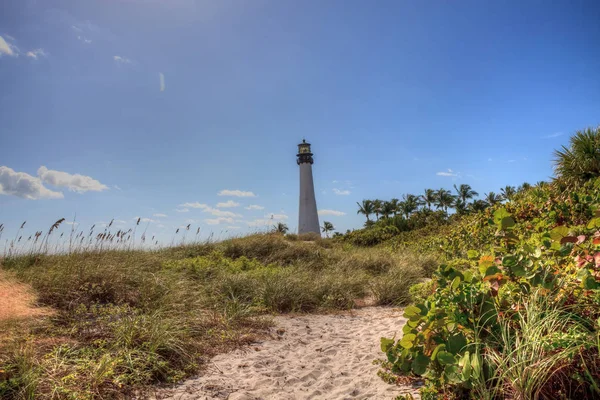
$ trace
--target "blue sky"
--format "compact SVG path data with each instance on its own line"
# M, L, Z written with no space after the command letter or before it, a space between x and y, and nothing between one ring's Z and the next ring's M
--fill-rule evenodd
M129 227L136 216L148 218L148 231L168 241L177 227L188 223L221 237L260 229L278 219L295 229L297 224L298 168L295 162L296 144L304 137L312 143L315 156L314 173L318 207L340 231L361 226L364 218L356 215L356 202L366 198L387 199L432 188L451 188L454 183L468 183L481 193L505 186L547 179L552 173L552 150L567 142L571 132L600 122L600 4L596 1L523 2L439 1L240 1L42 1L16 0L3 2L0 23L0 221L5 224L5 240L26 219L27 233L46 228L58 218L77 219L83 228L115 218Z

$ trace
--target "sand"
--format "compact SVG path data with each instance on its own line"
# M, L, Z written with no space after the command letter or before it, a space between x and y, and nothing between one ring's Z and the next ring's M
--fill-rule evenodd
M387 384L377 376L378 366L372 363L374 359L383 357L380 347L380 337L400 336L402 327L405 322L401 310L381 307L368 307L339 315L275 316L275 325L272 329L272 338L243 349L214 357L205 375L186 381L172 390L166 398L179 400L202 399L254 400L263 399L393 399L400 394L411 393L418 399L417 388Z
M6 273L0 270L0 322L12 320L17 320L46 315L50 314L50 310L34 306L35 298L32 289L28 285L21 283L9 278Z

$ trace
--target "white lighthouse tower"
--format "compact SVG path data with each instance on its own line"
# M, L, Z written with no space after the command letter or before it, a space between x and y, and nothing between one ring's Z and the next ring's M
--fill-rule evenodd
M320 235L320 229L317 211L312 171L313 157L311 150L310 144L304 140L298 145L297 164L299 165L300 173L299 211L299 215L298 234L311 233L315 233Z

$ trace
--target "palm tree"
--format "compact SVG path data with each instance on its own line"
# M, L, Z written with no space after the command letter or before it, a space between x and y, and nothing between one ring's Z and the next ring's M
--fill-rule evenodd
M510 201L517 192L515 188L515 187L508 185L507 186L501 189L501 191L503 198Z
M488 204L492 206L501 202L502 200L502 196L493 192L488 192L490 193L485 194L485 199Z
M358 207L359 205L359 211L358 209L357 214L362 214L366 216L367 221L370 221L369 216L374 213L375 209L372 201L370 200L364 200L363 199L362 204L357 202Z
M454 201L454 197L451 193L451 192L443 188L436 191L436 197L435 204L438 209L443 209L446 213L448 208L453 206Z
M374 212L376 216L376 219L379 220L379 216L381 213L381 211L383 203L381 200L377 199L372 201L374 209Z
M526 182L525 182L517 188L517 192L523 192L529 190L532 186L532 185Z
M432 210L431 209L431 204L435 204L436 198L435 190L431 189L426 189L423 195L419 196L423 204L427 205L428 209Z
M466 204L468 200L473 198L478 195L478 193L472 189L470 185L466 184L461 184L458 188L456 184L455 183L454 185L454 189L456 190L458 198L464 203Z
M288 226L285 224L281 222L278 222L277 224L273 226L273 232L281 234L284 234L288 232L289 230Z
M410 194L406 194L404 195L403 196L403 200L400 204L399 203L402 214L404 214L407 219L409 218L411 214L417 210L419 205L419 200L417 196Z
M327 221L325 221L323 222L322 231L327 235L325 236L329 237L329 232L334 230L335 229L332 223Z
M469 204L468 207L472 212L480 212L485 210L489 205L486 201L478 199Z
M394 207L392 203L388 201L383 201L381 207L380 212L382 216L382 217L387 218L393 213L394 213Z
M393 212L394 216L396 216L400 210L399 203L400 205L400 203L399 199L395 198L393 198L390 200L390 204L391 202L393 208Z
M469 210L468 205L468 204L459 197L457 197L454 203L454 207L457 215L463 215L467 214Z
M600 176L600 143L600 126L593 128L588 128L582 131L577 131L570 139L569 147L562 146L562 149L555 151L554 168L557 176L563 178L569 182L579 182Z

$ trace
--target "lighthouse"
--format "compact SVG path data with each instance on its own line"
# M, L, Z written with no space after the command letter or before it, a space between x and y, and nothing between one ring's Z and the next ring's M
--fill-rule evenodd
M313 155L310 144L304 140L298 145L297 164L299 165L300 175L299 210L298 234L311 233L315 233L320 235L320 231L312 173Z

